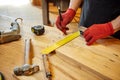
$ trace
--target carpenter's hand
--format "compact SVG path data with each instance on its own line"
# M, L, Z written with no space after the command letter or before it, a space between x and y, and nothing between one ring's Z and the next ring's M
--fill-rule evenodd
M56 24L57 28L63 32L65 34L66 34L66 30L68 30L68 27L67 29L66 25L71 22L74 17L76 13L75 10L69 8L66 12L62 14L62 19L64 20L60 21L60 16L57 17Z
M107 22L109 23L101 24L95 24L91 26L87 29L85 31L83 35L87 43L87 45L91 45L93 43L97 40L101 38L104 38L108 36L113 34L114 32L113 26L112 26L111 22Z

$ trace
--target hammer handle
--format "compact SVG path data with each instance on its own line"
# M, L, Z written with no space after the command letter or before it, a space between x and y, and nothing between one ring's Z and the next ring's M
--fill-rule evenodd
M31 44L31 39L25 39L25 44L24 57L24 64L28 64L32 65L32 53L30 52Z

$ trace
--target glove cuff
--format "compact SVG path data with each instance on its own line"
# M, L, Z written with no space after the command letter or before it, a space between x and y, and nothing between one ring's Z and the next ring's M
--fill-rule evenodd
M108 22L109 27L110 31L110 35L114 34L114 31L113 26L111 22Z
M72 15L70 16L75 16L76 12L74 9L70 8L68 9L67 9L66 13L70 13Z

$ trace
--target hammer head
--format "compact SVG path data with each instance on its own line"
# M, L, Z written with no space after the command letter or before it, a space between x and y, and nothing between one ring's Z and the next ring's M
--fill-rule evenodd
M18 76L23 74L23 71L21 67L15 67L14 70L14 74Z
M14 74L18 76L24 75L27 76L31 75L39 71L40 69L39 70L39 65L32 65L26 64L21 67L15 67L14 70Z

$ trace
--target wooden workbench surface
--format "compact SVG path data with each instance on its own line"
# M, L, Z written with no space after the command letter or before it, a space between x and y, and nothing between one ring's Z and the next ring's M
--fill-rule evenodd
M23 80L45 80L43 65L41 56L40 51L46 47L52 44L60 39L64 37L64 36L58 29L51 27L45 26L45 31L44 35L40 36L36 36L31 32L30 27L24 26L25 27L21 27L21 34L23 35L21 39L18 41L16 41L0 45L0 51L1 55L0 57L1 63L0 61L1 66L0 67L0 71L4 73L7 80L11 79L14 80L18 79ZM60 56L54 53L54 54L50 56L50 60L52 69L53 80L58 80L62 78L66 80L80 80L78 79L86 80L90 79L95 80L102 80L102 78L90 72L87 72L83 70L82 71L80 66L73 63L68 63L70 62L63 59L62 60L62 56ZM31 38L32 40L32 52L33 52L35 56L33 60L33 63L39 65L41 70L37 73L31 76L17 76L13 75L13 68L17 66L22 66L24 63L24 40L28 38ZM3 65L5 66L2 66Z
M93 76L94 75L98 76L103 79L107 79L120 80L120 67L119 69L120 65L120 40L115 39L111 37L107 37L109 38L99 40L94 44L90 46L87 46L85 40L84 42L84 38L81 36L77 38L65 45L56 50L56 55L61 56L63 60L67 60L66 62L72 63L76 64L76 65L81 67L81 70L84 70L86 72L90 72L93 74L89 74ZM53 29L53 30L51 29L52 32L49 32L49 35L45 37L47 37L49 38L50 41L48 45L55 42L61 38L63 38L63 36L60 32L60 31ZM48 37L50 35L50 34L54 36ZM65 65L64 67L66 67ZM56 35L53 35L54 34Z
M120 80L119 78L120 74L120 68L119 70L120 64L120 57L119 59L120 54L119 51L120 53L119 47L120 49L120 41L116 39L110 38L99 40L93 45L91 46L87 46L82 36L80 36L72 41L56 50L56 54L51 55L50 57L50 61L52 65L52 68L53 80L59 80L60 78L64 78L64 80L86 80L90 79L95 80L111 79L116 80ZM18 76L15 78L22 80L45 80L44 71L40 51L46 47L47 47L57 41L65 37L59 30L53 27L51 27L45 26L45 31L44 35L40 36L35 36L30 30L30 26L29 28L23 27L27 29L27 31L24 31L22 28L22 34L24 34L21 40L5 44L1 45L0 46L0 55L1 65L5 65L4 67L0 67L1 71L5 73L3 74L13 74L13 69L15 66L19 66L23 65L24 56L24 39L29 38L33 39L32 40L32 50L35 55L34 60L33 58L33 63L39 64L41 69L42 70L33 75L28 77L26 76ZM9 65L13 64L11 65L14 65L10 68L9 67ZM7 59L7 55L11 55L11 57L8 57ZM2 55L6 55L6 57L2 57ZM7 71L9 68L10 70L9 71L8 73ZM8 61L10 60L11 62Z
M119 69L120 65L120 40L115 40L117 39L110 38L99 40L94 44L90 46L86 46L86 44L83 39L84 38L78 37L80 38L77 38L70 43L69 43L66 45L58 49L57 52L59 55L63 56L69 60L74 60L70 62L73 62L80 65L87 70L92 72L102 77L102 78L106 78L116 80L120 80L120 67Z

